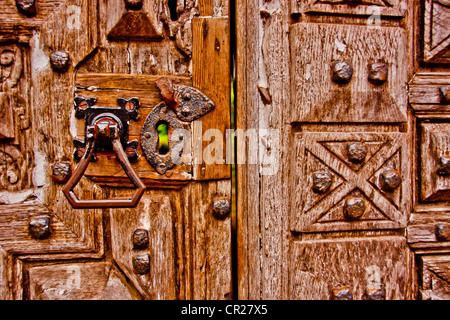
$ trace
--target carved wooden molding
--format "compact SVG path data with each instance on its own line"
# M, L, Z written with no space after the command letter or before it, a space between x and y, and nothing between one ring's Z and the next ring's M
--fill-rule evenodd
M424 25L424 61L427 62L450 63L450 0L425 0Z
M368 16L373 16L375 20L377 16L390 17L402 17L405 15L407 7L407 1L403 0L398 1L388 0L291 0L291 13L301 12L312 13L346 14Z
M297 231L308 232L339 230L394 229L405 227L410 209L410 176L407 137L402 133L305 133L296 135L295 139L296 147L296 152L293 158L295 177L291 183L298 188L292 204L291 229ZM397 170L402 182L394 191L385 191L382 186L381 175L387 170ZM314 175L318 172L329 172L333 177L333 183L327 192L319 193L314 191ZM348 144L362 141L366 149L365 160L358 163L351 162L347 153ZM361 199L365 207L359 219L349 219L346 214L349 199Z
M446 255L441 256L424 256L421 258L422 270L422 275L421 284L419 292L423 300L450 300L450 256Z

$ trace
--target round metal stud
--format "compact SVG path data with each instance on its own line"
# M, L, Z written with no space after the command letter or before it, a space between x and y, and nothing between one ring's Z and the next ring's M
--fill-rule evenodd
M372 83L376 84L380 84L385 83L388 77L388 68L386 64L382 63L373 63L369 65L369 79Z
M66 72L69 69L70 65L70 57L68 52L62 51L55 51L50 54L50 63L52 68L55 72L62 73Z
M342 84L348 83L351 79L353 74L353 70L352 66L348 63L343 61L336 61L331 64L332 76L332 80L337 83Z
M44 216L45 217L36 217L30 220L28 227L29 232L32 237L36 239L40 240L48 238L51 234L50 229L50 221L48 217Z
M361 218L365 212L366 210L366 204L364 200L364 199L357 197L353 197L346 200L344 208L344 213L347 218L351 220L355 220Z
M141 10L143 6L143 0L125 0L125 3L126 9L131 10Z
M147 254L143 255L138 255L133 257L132 259L132 263L134 271L137 274L144 275L149 273L150 271L150 256Z
M68 181L72 174L72 171L70 162L62 161L64 162L59 162L54 164L52 170L52 177L55 182L60 183L64 183Z
M347 287L340 287L332 290L332 300L353 300L353 296L349 288Z
M383 171L380 176L380 180L381 188L385 191L391 192L395 190L401 185L402 181L400 175L397 170L392 169L388 169L388 170Z
M221 220L223 220L228 217L231 211L231 207L230 200L227 198L216 198L213 202L213 215L216 219Z
M347 149L347 156L349 160L350 161L354 163L362 163L365 159L367 155L368 151L366 145L362 142L356 142L348 144Z
M440 157L439 163L440 161L440 166L437 172L439 174L437 175L445 176L450 175L450 156L445 155L445 156Z
M442 241L449 240L450 240L450 225L446 223L438 223L435 228L435 234L437 239Z
M148 248L149 244L149 234L147 230L143 229L136 229L133 234L132 240L134 249L144 249Z
M313 192L321 194L325 193L329 191L332 185L333 181L333 176L331 173L327 172L315 172L313 176Z
M364 295L364 300L385 300L385 293L383 289L381 288L366 288Z

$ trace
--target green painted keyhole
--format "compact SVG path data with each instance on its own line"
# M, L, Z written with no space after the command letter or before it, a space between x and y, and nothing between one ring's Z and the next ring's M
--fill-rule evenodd
M160 121L156 124L156 128L158 135L158 153L163 155L168 153L169 149L168 138L168 123L165 121Z

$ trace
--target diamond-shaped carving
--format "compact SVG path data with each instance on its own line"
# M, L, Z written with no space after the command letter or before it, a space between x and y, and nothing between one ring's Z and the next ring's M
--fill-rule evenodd
M407 200L410 193L409 153L406 134L402 133L372 133L362 132L356 133L324 132L322 133L305 133L296 135L297 150L293 170L295 172L294 179L298 187L298 192L294 194L292 201L292 219L291 224L292 230L309 232L339 230L351 230L392 229L405 227L410 209L410 201ZM363 163L355 167L345 157L346 146L353 141L364 142L368 147L368 153ZM332 187L325 193L315 193L312 188L313 173L319 170L330 172L335 178ZM380 182L380 175L388 170L397 170L403 183L392 191L384 190ZM347 199L360 199L364 202L365 210L363 214L356 219L351 219L345 215L345 207Z

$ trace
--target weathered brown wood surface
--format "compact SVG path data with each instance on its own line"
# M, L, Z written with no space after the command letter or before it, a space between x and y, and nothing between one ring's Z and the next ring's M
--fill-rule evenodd
M449 86L448 43L449 31L443 22L449 14L448 2L439 0L386 2L368 1L353 3L345 1L273 1L265 2L249 0L237 2L237 127L244 129L277 129L280 137L278 145L279 171L274 175L261 174L265 158L260 156L257 162L238 165L237 215L238 219L238 286L240 299L334 299L342 297L357 299L448 299L449 282L441 277L448 272L449 211L445 160L448 150L448 127L449 111L444 89ZM370 69L372 63L384 63L388 71L382 82L374 79ZM349 153L349 144L363 142L366 156L359 160ZM352 67L352 73L340 75L332 72L334 62L344 62ZM397 170L395 188L386 185L386 169ZM264 144L258 144L256 153L266 153ZM362 205L355 210L351 201ZM247 144L244 151L256 150Z
M142 7L127 7L125 0L72 0L62 1L40 0L27 12L20 12L15 0L1 1L0 9L0 105L3 118L0 127L0 299L229 299L233 297L231 271L231 215L216 219L214 204L217 199L231 199L230 165L207 164L207 173L193 177L193 163L181 165L165 175L160 175L147 163L139 146L140 160L133 166L149 187L136 208L118 209L73 209L61 191L69 164L73 174L77 164L73 158L74 138L84 139L84 119L75 118L74 97L81 96L97 98L97 106L117 107L117 98L139 97L141 104L139 121L130 120L129 139L139 139L144 122L149 112L163 99L154 81L164 76L171 78L175 84L195 85L212 99L216 106L203 126L204 130L215 127L224 132L230 126L230 58L228 1L175 1L176 8L170 8L167 1L142 1ZM129 196L134 191L113 153L100 153L74 190L78 198L95 200ZM140 247L135 245L133 235L136 229L148 234L148 244ZM66 63L51 58L53 52L70 56ZM208 32L192 28L199 21L208 26L209 36L203 37ZM215 54L215 63L205 63L211 54Z

